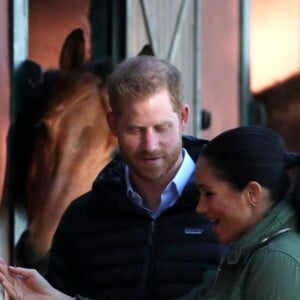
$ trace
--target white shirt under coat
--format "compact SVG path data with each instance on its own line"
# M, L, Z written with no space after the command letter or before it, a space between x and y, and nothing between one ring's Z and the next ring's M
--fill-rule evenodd
M130 200L134 203L141 207L146 211L147 211L152 218L155 219L164 211L175 204L182 193L184 188L192 175L193 175L195 168L195 163L192 159L188 153L186 149L183 148L183 160L181 165L179 169L174 177L166 187L161 195L161 200L160 205L156 211L153 211L143 205L143 201L141 196L133 189L130 178L130 171L128 166L126 166L125 171L125 177L127 189L127 195Z

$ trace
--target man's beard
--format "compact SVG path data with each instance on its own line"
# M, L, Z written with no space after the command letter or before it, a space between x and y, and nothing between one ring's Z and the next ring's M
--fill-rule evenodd
M152 152L146 151L140 152L130 157L125 154L127 152L122 151L122 156L124 160L128 165L130 167L130 171L138 177L146 181L151 181L153 182L161 180L164 177L173 169L180 156L182 149L182 145L181 140L172 150L171 152L161 151L160 150ZM142 164L142 159L152 159L158 158L162 160L162 162L159 166L149 167Z

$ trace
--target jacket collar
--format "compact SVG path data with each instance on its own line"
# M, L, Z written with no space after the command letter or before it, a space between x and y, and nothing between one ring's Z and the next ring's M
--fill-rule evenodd
M293 210L286 201L281 201L270 210L266 215L266 216L238 241L231 244L225 258L224 263L232 266L241 263L253 254L255 250L265 245L272 240L285 233L293 229L295 225L295 214Z

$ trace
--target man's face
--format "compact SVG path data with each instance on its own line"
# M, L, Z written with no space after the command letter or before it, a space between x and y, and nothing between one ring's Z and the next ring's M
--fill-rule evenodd
M167 89L162 89L154 94L144 99L124 98L121 102L121 112L120 116L116 118L111 114L107 117L113 134L117 136L121 154L125 162L129 165L133 179L137 177L141 180L152 181L169 180L173 177L181 163L182 158L181 154L182 140L181 142L182 131L185 129L188 115L188 106L183 106L179 114L174 112Z

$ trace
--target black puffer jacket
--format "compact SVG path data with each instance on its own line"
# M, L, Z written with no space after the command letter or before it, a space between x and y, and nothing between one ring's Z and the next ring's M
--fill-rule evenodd
M192 178L175 206L168 209L154 221L145 211L128 200L126 196L126 187L124 177L124 165L119 159L115 159L101 172L94 183L92 190L72 203L64 215L54 238L49 261L49 273L47 277L53 286L70 295L80 294L93 299L139 299L172 299L188 292L192 287L200 283L204 270L217 268L225 248L217 243L209 225L206 220L194 211L198 201L198 194ZM190 137L184 140L184 146L195 160L204 142Z

